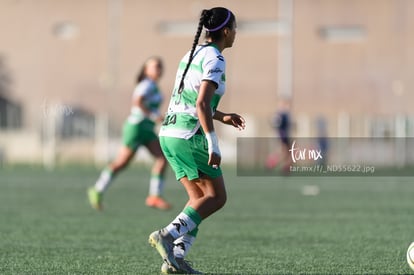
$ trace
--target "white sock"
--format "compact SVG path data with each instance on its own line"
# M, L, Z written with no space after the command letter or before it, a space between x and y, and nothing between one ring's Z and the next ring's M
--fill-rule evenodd
M197 225L188 215L183 212L181 212L170 224L165 227L165 231L166 229L170 235L175 239L176 239L186 233L191 231L197 227Z
M104 169L101 173L99 178L96 182L95 184L95 188L97 192L101 193L105 192L108 187L112 181L113 177L112 175L113 173L108 169Z
M174 256L177 258L183 258L188 254L189 250L191 247L196 238L195 237L188 234L185 234L174 241L174 249L173 247Z
M152 175L150 180L149 195L154 196L159 196L162 194L164 187L164 180L161 176L157 175Z

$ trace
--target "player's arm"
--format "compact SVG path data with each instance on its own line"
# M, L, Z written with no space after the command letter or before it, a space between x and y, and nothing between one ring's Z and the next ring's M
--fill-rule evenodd
M245 119L241 116L235 113L224 113L218 110L216 110L216 112L214 114L213 119L217 120L225 124L234 126L240 130L243 130L245 127Z
M144 96L140 95L134 98L132 103L134 107L138 107L139 108L143 111L146 116L149 116L151 112L150 109L145 106L144 100Z
M133 98L132 105L141 109L145 115L147 117L154 121L158 122L162 122L163 118L161 114L158 112L151 111L147 106L146 106L144 101L145 97L144 95L138 95Z
M209 159L208 164L214 166L219 166L221 161L221 154L218 146L218 142L217 137L214 130L213 120L213 116L212 111L210 105L211 100L217 88L217 84L215 82L207 80L203 80L201 83L198 96L196 103L196 108L201 127L206 135L206 138L208 143Z

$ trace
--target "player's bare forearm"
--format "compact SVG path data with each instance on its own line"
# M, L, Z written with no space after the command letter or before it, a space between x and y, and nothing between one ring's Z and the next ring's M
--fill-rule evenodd
M216 110L213 116L213 119L217 120L224 123L223 120L223 118L225 115L226 114L218 110Z
M212 117L211 110L209 106L210 105L204 104L202 101L201 103L197 105L197 114L202 128L206 133L215 131L214 130L214 127L212 121Z
M136 98L132 101L133 106L140 108L146 116L150 118L152 120L158 123L160 123L162 122L164 118L159 112L160 111L152 111L146 106L144 102L144 98L141 96L140 96Z

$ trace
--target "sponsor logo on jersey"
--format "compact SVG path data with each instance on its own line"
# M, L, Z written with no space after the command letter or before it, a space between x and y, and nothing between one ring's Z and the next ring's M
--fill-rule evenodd
M224 72L219 68L214 68L216 69L210 69L208 72L208 74L220 73Z

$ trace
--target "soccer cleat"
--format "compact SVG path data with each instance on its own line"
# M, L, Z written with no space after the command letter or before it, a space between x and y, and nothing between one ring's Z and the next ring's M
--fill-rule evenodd
M90 187L87 192L88 196L89 202L92 208L93 208L100 211L103 209L102 202L102 197L103 199L102 193L98 192L94 187Z
M162 266L161 267L161 274L177 274L177 271L169 266L166 262L163 262Z
M179 266L175 259L173 252L174 240L171 235L167 233L162 229L154 232L150 234L149 239L149 244L156 249L162 258L165 263L173 270L179 270Z
M176 258L176 260L179 265L179 270L185 274L201 274L203 273L192 268L191 263L192 262L187 261L182 258Z
M172 268L166 264L164 263L161 268L161 272L164 274L203 274L203 273L192 268L191 264L190 262L185 260L182 258L176 258L176 260L179 266L179 269L176 269Z
M152 196L148 196L146 200L146 206L156 208L162 210L167 210L171 209L171 205L162 198L158 196L156 196L150 195Z

